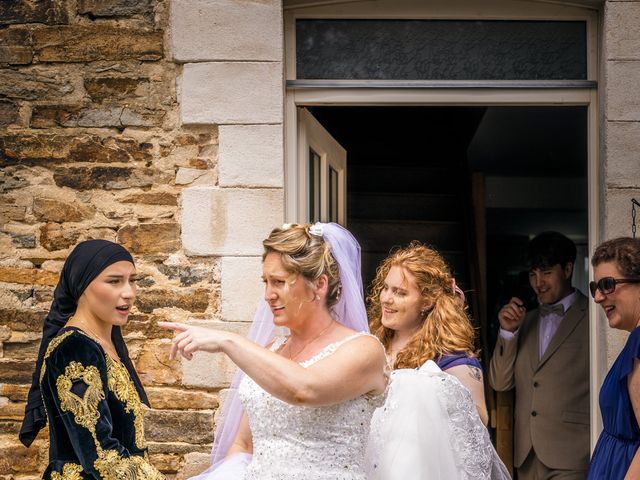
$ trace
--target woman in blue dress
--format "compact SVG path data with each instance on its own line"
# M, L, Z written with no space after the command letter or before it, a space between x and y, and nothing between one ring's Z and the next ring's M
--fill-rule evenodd
M592 258L592 264L594 268L594 281L590 283L590 292L594 299L604 310L610 327L630 332L627 342L606 377L600 391L599 400L604 429L600 435L589 466L588 479L627 480L640 478L640 289L640 239L624 238L615 238L598 246Z

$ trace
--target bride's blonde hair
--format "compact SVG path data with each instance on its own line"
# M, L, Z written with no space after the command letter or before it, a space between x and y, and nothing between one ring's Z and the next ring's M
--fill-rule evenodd
M299 274L309 284L325 273L328 279L328 288L326 300L327 307L331 307L338 302L341 289L339 266L332 254L329 244L319 235L311 234L311 224L289 224L273 230L263 242L264 251L263 256L263 261L268 253L275 252L280 254L282 263L287 271L292 274Z
M392 252L379 266L367 297L369 319L371 331L388 350L395 331L385 327L381 321L381 311L380 294L389 271L393 266L397 266L412 274L423 299L431 308L426 312L419 329L410 339L405 346L397 355L393 368L418 368L428 360L434 360L446 354L463 353L476 357L474 342L475 332L467 313L467 307L456 292L454 279L446 262L438 252L414 240L406 248L400 248Z

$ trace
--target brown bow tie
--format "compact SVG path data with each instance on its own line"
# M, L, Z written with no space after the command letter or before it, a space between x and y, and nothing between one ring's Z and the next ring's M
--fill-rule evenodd
M563 304L560 303L552 305L545 304L541 304L539 308L540 310L540 314L542 317L547 316L553 314L560 316L564 316L565 311Z

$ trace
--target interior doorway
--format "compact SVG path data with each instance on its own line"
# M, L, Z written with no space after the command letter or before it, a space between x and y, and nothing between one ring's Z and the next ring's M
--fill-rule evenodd
M484 365L488 365L498 331L497 310L514 294L535 301L529 286L525 263L525 245L532 236L546 230L557 230L571 238L579 246L573 282L585 294L588 281L588 106L315 106L306 108L346 151L346 223L361 244L363 255L363 280L366 287L371 283L377 264L395 247L416 239L431 245L443 253L467 296L478 331L478 342ZM499 405L490 394L488 400L499 451L508 465L511 457L511 420L507 405Z

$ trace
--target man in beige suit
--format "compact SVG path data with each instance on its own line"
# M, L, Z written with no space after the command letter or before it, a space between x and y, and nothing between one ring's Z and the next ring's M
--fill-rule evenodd
M529 244L528 253L530 284L537 296L539 307L527 312L519 298L514 297L499 311L500 332L490 365L489 382L496 391L504 391L515 388L515 438L514 461L519 480L545 480L549 479L584 480L589 460L589 347L588 302L584 295L570 286L576 254L575 244L561 233L545 232L535 237Z

